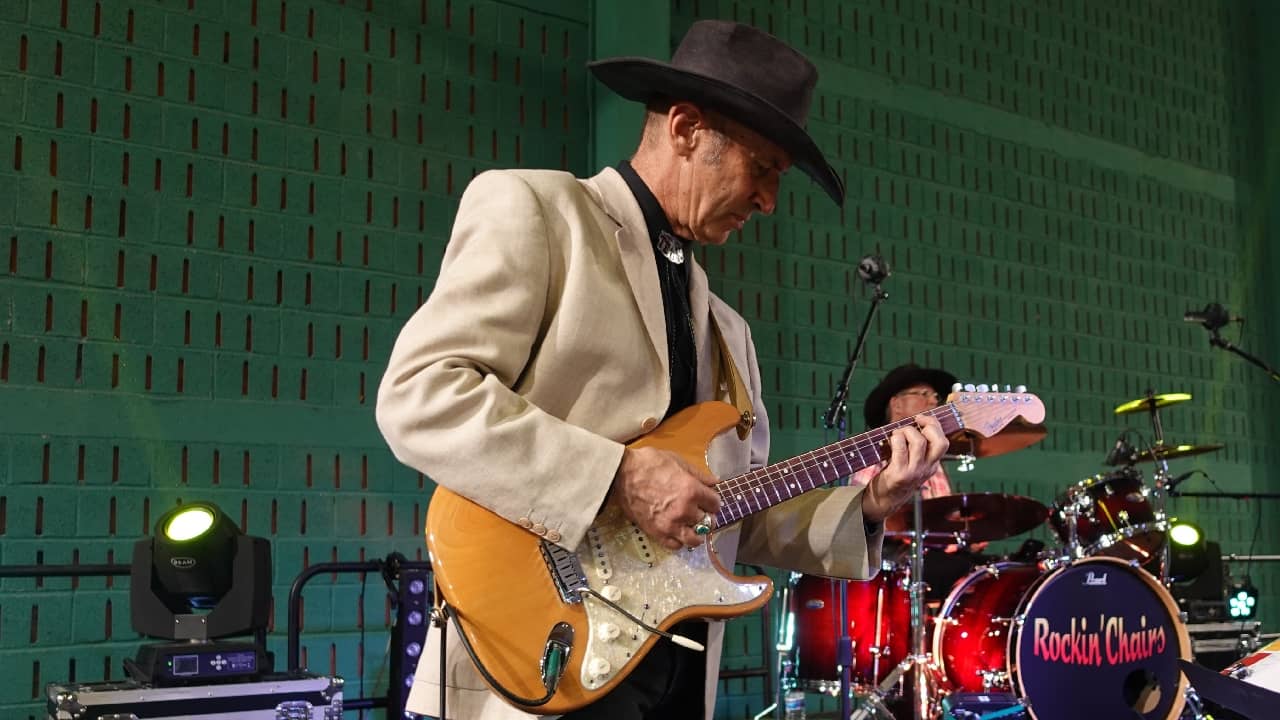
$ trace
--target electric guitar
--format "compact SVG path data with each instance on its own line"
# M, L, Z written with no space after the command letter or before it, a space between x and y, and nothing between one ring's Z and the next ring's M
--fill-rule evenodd
M426 536L437 584L487 683L509 703L530 713L563 714L593 702L614 688L672 625L690 618L725 619L745 614L764 605L771 595L772 581L765 576L739 577L722 567L710 541L696 548L668 551L627 520L618 509L608 504L575 552L568 551L444 488L436 488L427 513ZM890 432L915 421L911 417L720 482L715 486L722 502L713 527L721 528L881 461ZM962 430L988 439L1013 422L1040 424L1046 412L1040 398L1025 392L952 392L947 403L923 413L937 418L947 436ZM672 450L693 466L706 469L706 452L712 438L737 424L740 415L731 405L712 401L686 408L629 445ZM692 643L676 635L674 640L688 646Z

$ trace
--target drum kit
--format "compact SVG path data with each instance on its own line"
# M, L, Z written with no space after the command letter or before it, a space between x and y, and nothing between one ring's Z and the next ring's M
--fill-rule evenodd
M1167 584L1168 550L1164 493L1169 484L1167 460L1221 450L1221 445L1165 445L1158 409L1190 399L1189 394L1149 394L1116 408L1116 414L1149 413L1155 442L1139 451L1122 442L1106 459L1115 468L1072 484L1049 507L1031 498L992 492L920 498L886 521L886 557L893 539L909 542L909 562L886 561L874 579L846 583L848 628L838 627L838 581L796 574L787 592L787 627L795 628L791 650L780 659L783 687L838 696L840 637L850 638L853 718L1028 718L1036 720L1120 719L1173 720L1187 710L1189 717L1204 717L1177 664L1190 656L1190 638ZM925 604L925 557L942 559L979 544L1011 538L1046 525L1058 543L1049 549L1031 540L1013 557L965 568L940 603ZM1022 440L967 449L978 458L1030 444ZM1149 485L1139 466L1154 463Z

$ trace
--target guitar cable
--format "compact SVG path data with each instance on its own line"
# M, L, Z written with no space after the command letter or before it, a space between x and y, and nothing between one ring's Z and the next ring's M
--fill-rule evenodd
M448 620L452 620L454 628L459 636L461 644L485 681L496 691L512 703L529 707L536 707L546 704L555 694L558 684L558 676L552 682L545 696L536 699L524 698L513 693L501 685L487 670L476 654L468 638L462 629L457 616L447 603L442 603L439 608L442 615Z
M621 606L610 600L594 589L589 587L578 587L577 592L581 595L588 595L602 602L650 633L663 637L682 647L699 652L705 651L704 645L684 636L661 630L641 620Z
M439 613L445 621L451 620L454 628L464 649L486 682L496 691L511 702L528 707L538 707L550 701L555 694L558 686L559 675L552 678L546 694L540 698L532 699L519 696L510 691L499 683L486 668L476 653L460 624L458 617L447 602L440 602L437 607ZM577 589L581 595L588 595L616 611L650 633L663 637L682 647L699 652L705 651L704 645L684 636L662 630L643 621L624 608L590 587L582 587ZM442 626L441 651L441 672L444 672L445 638ZM440 707L444 718L444 693L445 684L442 677Z

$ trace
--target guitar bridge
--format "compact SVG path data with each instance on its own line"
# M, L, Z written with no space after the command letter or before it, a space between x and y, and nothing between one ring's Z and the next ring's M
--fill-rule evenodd
M565 549L557 544L541 541L540 546L542 555L552 579L562 599L569 603L581 603L582 599L578 589L588 587L585 575L576 553Z

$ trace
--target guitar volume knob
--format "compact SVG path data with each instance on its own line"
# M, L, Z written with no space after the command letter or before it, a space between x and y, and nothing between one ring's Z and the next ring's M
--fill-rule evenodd
M618 637L620 630L616 624L608 622L604 622L597 628L597 636L600 640L607 641L611 641Z
M608 674L611 670L611 665L607 659L597 656L590 659L587 666L587 670L590 675L594 677L601 677Z
M606 599L612 602L618 602L622 595L621 589L615 585L607 585L602 589L601 593Z

